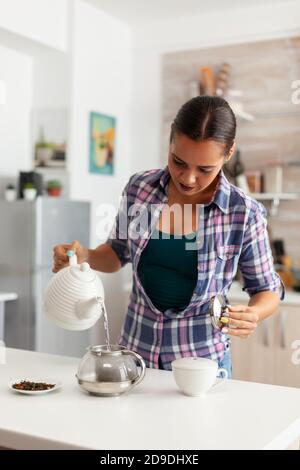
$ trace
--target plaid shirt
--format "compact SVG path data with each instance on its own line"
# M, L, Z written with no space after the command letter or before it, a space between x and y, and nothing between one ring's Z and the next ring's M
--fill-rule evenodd
M164 369L171 370L171 361L186 356L198 356L210 358L217 361L222 360L230 342L230 338L212 326L209 314L210 299L218 293L226 296L239 267L244 280L244 289L251 296L261 291L281 292L282 280L275 271L266 226L266 210L260 203L246 195L238 188L230 184L221 169L217 187L211 203L199 205L199 212L197 234L198 272L198 280L189 304L184 310L168 309L163 313L156 308L146 294L138 276L137 267L142 253L157 223L161 210L168 199L167 188L170 175L167 167L162 170L152 170L135 174L130 179L122 194L119 210L113 227L107 241L117 254L123 267L128 262L132 262L133 274L133 285L125 321L117 343L140 354L144 359L148 367L159 368L159 355ZM141 224L141 214L151 216L147 223ZM283 288L281 299L285 293ZM140 231L136 230L139 224Z

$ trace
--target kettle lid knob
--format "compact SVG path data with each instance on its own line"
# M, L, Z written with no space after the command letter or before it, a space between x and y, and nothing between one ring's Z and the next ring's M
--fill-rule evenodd
M86 262L85 262L80 265L80 269L82 272L86 272L90 270L90 265Z

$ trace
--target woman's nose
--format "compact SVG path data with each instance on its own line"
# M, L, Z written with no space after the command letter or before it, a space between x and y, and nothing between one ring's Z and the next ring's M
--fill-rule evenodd
M193 173L185 173L183 176L184 184L189 185L194 185L196 183L197 179L196 175Z

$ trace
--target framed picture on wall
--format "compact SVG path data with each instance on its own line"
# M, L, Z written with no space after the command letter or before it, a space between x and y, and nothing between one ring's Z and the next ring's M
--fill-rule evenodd
M115 138L116 120L114 117L94 112L90 112L90 141L89 164L89 170L91 173L104 174L110 175L114 173L114 160Z

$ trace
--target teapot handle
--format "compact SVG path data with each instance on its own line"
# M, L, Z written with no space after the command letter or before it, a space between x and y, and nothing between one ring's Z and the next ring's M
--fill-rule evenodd
M76 255L74 250L72 249L67 251L67 255L69 259L69 266L76 266L77 264L77 255Z
M146 371L146 366L144 361L142 357L138 354L132 351L128 350L122 350L123 354L127 355L131 355L137 360L140 365L142 370L141 371L140 375L132 382L133 385L137 385L138 384L144 379Z

